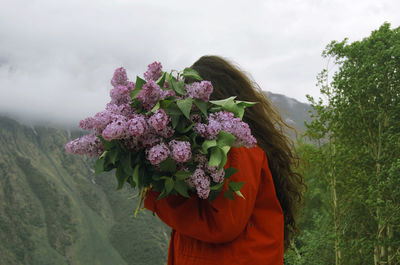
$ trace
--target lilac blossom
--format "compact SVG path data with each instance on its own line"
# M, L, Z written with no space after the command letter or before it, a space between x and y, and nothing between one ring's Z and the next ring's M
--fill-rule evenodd
M203 199L207 199L209 195L210 191L210 180L209 178L202 169L198 168L197 168L193 174L190 177L185 180L188 185L195 188L199 197Z
M97 137L95 133L90 133L67 143L65 146L65 149L68 153L82 155L95 156L99 156L104 152L104 148L103 144L99 138Z
M167 158L170 152L170 151L166 144L162 143L159 144L154 146L149 149L147 153L147 158L150 162L153 165L157 165L163 161Z
M120 118L114 121L107 125L107 127L103 130L102 135L105 140L109 141L115 139L121 139L127 137L127 133L128 124L126 120L126 118L121 116Z
M103 111L96 113L94 117L93 118L93 128L97 133L101 134L102 132L107 126L109 124L114 120L116 119L118 115L111 112L107 110L103 110Z
M163 109L157 109L152 116L148 119L148 123L156 132L160 132L164 130L167 126L171 119L170 118Z
M210 139L215 139L219 132L223 129L220 122L214 119L209 119L209 122L207 126L207 138Z
M140 147L138 143L138 139L135 137L131 136L121 140L123 144L129 151L134 152L138 151Z
M162 91L160 87L152 80L150 80L145 84L143 85L142 89L137 97L142 103L144 108L148 110L152 109L161 98Z
M160 143L162 140L158 135L151 133L147 133L140 138L140 142L143 147L148 147L146 148L152 147Z
M207 137L207 125L205 124L199 123L195 123L195 125L193 127L194 132L198 133L201 136L205 138Z
M243 145L247 147L253 147L256 143L256 137L252 136L250 128L248 124L244 122L239 118L236 118L233 113L225 111L215 112L209 115L208 124L196 123L193 130L198 133L203 137L207 139L216 139L218 133L222 130L230 133L236 137L234 145L239 146Z
M126 117L129 118L133 116L133 110L129 104L123 104L117 105L110 102L106 106L106 110L115 115L121 115Z
M112 103L117 105L129 103L131 102L130 93L130 91L127 86L120 85L116 85L110 92L111 102Z
M122 67L115 69L115 71L113 77L111 81L112 86L122 85L126 85L128 79L127 76L126 70Z
M166 89L168 90L162 90L161 95L161 99L164 99L171 96L175 97L176 95L176 94L174 90Z
M200 82L195 82L190 85L187 85L186 88L187 93L189 97L194 98L200 99L205 101L209 101L211 93L213 92L213 87L210 81L202 81Z
M157 134L165 138L169 138L173 136L175 132L175 131L171 126L167 126L162 130L157 132Z
M191 157L192 153L191 152L191 147L190 142L186 141L181 141L173 140L169 142L169 146L171 150L171 156L175 161L180 162L184 162L188 161Z
M218 170L217 166L215 171L214 169L213 171L209 173L213 181L217 183L222 183L224 180L225 174L225 170L223 169Z
M148 70L144 73L144 77L146 81L150 81L151 80L155 81L159 79L162 75L162 67L161 63L157 62L153 62L153 63L148 65Z
M127 81L126 86L128 88L129 92L133 90L134 90L135 86L135 82L129 81Z
M134 114L132 118L128 121L128 124L127 129L129 134L133 135L135 137L140 137L145 134L148 129L148 125L147 123L146 116L141 114Z
M94 128L94 121L95 121L93 117L87 117L89 118L85 118L85 119L80 121L79 123L79 127L83 129L84 130L90 130Z

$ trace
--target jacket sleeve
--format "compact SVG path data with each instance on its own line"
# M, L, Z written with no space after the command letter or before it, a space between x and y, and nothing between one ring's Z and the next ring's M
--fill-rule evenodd
M247 149L243 147L239 148L232 148L228 155L228 161L225 167L232 167L239 170L231 177L232 181L245 182L241 191L246 199L236 196L234 201L228 199L224 197L222 191L212 203L194 196L190 198L184 198L180 196L171 195L158 201L157 200L159 192L149 191L144 202L144 206L157 214L159 218L169 226L179 232L185 235L205 242L214 243L220 243L229 242L235 239L244 229L249 220L254 208L260 182L261 175L265 173L268 168L267 158L263 150L258 147Z

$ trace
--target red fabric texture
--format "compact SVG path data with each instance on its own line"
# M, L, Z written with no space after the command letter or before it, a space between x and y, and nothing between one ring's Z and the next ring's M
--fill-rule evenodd
M230 178L235 181L246 182L241 190L245 199L236 196L234 202L223 196L223 192L211 203L193 196L189 199L178 196L172 195L157 201L159 193L154 191L149 191L144 202L144 206L157 214L160 219L172 228L168 257L168 265L217 265L233 264L240 265L244 264L261 265L283 265L284 225L283 213L276 195L273 182L265 153L259 146L252 148L231 148L225 168L232 167L239 170Z

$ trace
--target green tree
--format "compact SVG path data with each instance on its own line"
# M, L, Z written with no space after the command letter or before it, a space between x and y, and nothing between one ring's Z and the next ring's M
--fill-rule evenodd
M338 69L333 75L331 82L325 69L320 76L321 93L327 97L326 102L310 99L315 110L315 120L309 125L308 136L316 140L330 151L320 153L329 163L326 174L330 177L332 211L335 246L335 256L336 264L362 264L400 264L400 210L400 178L399 174L400 106L400 28L390 29L390 23L385 23L377 30L372 32L368 38L350 43L346 39L340 42L332 41L323 52L323 56L333 60Z

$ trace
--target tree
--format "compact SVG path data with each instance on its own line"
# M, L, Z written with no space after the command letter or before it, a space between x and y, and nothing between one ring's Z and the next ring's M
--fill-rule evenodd
M399 173L400 141L400 28L390 29L390 23L385 23L377 30L372 32L370 36L360 41L349 43L347 39L340 42L332 41L323 52L324 57L332 59L338 67L330 82L326 68L320 76L321 93L328 97L325 105L322 100L316 102L310 97L315 113L315 120L309 125L308 136L328 146L329 152L320 152L331 161L326 173L330 176L332 211L334 220L336 264L341 264L341 260L346 260L346 264L387 264L391 265L400 263L400 203L400 177Z

